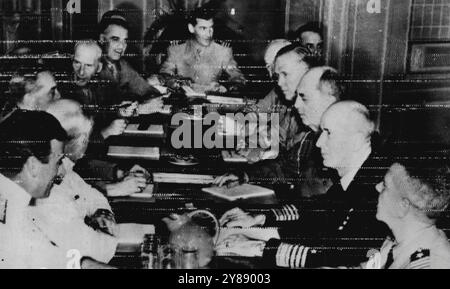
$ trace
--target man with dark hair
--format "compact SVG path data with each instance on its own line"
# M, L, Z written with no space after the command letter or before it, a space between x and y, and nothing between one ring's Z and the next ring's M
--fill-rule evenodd
M159 91L152 86L135 70L131 66L127 61L123 59L127 46L129 25L123 12L116 10L112 10L104 14L99 25L100 35L100 40L105 56L102 61L103 67L99 74L100 79L111 81L115 85L122 96L121 100L146 101L148 97L152 98L146 105L153 108L155 111L162 107L162 99L153 97L160 94Z
M37 264L46 264L46 260L37 260L34 256L37 250L45 250L51 255L67 252L58 252L57 246L52 245L51 240L45 241L45 234L39 231L36 223L27 215L28 207L33 199L45 198L49 196L50 191L54 184L60 179L59 170L63 156L63 141L67 139L67 134L55 118L44 112L24 111L18 110L0 124L0 152L3 159L2 163L12 165L13 170L5 173L8 177L0 175L0 226L1 234L0 251L1 259L0 268L33 268Z
M223 73L227 74L231 89L245 84L245 79L238 67L233 55L231 48L218 44L213 40L214 26L213 14L209 11L201 9L196 9L189 19L188 28L193 38L182 44L169 47L168 52L168 58L162 66L160 73L166 76L165 84L177 89L179 85L178 78L189 79L192 83L192 87L194 91L202 93L207 91L226 92L227 90L224 86L220 85L219 81Z
M309 22L296 30L293 36L294 39L300 42L300 44L310 50L314 54L319 55L317 56L322 56L323 52L323 28L321 24L317 22Z
M75 268L96 266L97 268L108 267L88 257L83 258L80 253L65 250L47 234L40 224L41 220L34 210L37 200L47 198L55 185L59 185L65 173L61 166L64 158L64 142L68 140L68 135L56 118L45 112L39 111L17 110L0 124L0 155L3 166L10 168L0 173L0 268L16 269L23 268L35 269L46 268Z
M57 88L57 84L51 72L47 71L42 71L40 72L35 72L30 75L24 72L20 72L13 76L9 83L8 100L1 109L0 114L0 122L9 116L12 112L18 108L28 110L45 110L51 102L62 98Z

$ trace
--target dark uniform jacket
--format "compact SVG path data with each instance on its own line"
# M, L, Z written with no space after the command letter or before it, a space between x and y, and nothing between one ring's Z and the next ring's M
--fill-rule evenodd
M272 239L267 242L264 253L264 259L271 266L298 268L306 268L348 266L358 265L367 260L366 254L370 249L379 248L390 231L386 225L376 219L378 193L375 188L375 184L384 178L385 167L377 165L378 161L367 160L347 189L343 191L342 186L338 184L333 185L326 194L301 202L295 205L286 205L270 210L266 217L266 226L280 226L280 236L286 243L276 239Z
M316 146L320 134L311 130L301 132L302 138L289 150L280 149L280 155L274 160L267 160L259 163L251 167L247 172L250 181L265 186L271 186L278 184L287 184L292 185L295 195L285 196L278 196L281 197L295 198L302 197L308 197L325 194L331 185L330 179L332 174L329 169L323 167L323 160L320 151Z

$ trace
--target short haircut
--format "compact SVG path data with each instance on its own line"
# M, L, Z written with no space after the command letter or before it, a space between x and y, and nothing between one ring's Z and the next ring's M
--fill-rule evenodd
M209 9L204 9L200 8L195 10L189 15L188 19L188 23L194 25L192 26L196 26L197 24L197 19L209 20L214 19L215 15L215 12Z
M129 30L129 24L123 12L119 10L112 10L107 12L103 15L98 28L100 34L104 33L110 25L117 25L122 27L127 30Z
M275 58L275 61L280 57L289 53L293 53L297 54L300 58L301 61L305 62L308 66L310 68L316 67L321 65L322 63L321 58L313 54L306 48L297 44L290 44L280 49L277 54Z
M74 47L74 56L76 52L80 47L84 47L93 48L96 52L96 59L100 60L102 56L102 50L97 41L96 41L92 39L87 39L85 40L77 41Z
M308 22L300 27L294 32L293 37L295 39L301 39L302 34L305 32L313 32L319 34L323 40L323 25L319 22Z
M46 112L38 111L16 110L14 113L0 124L0 155L2 159L2 165L7 166L11 169L14 174L18 173L22 170L23 166L32 155L43 163L48 163L51 150L51 140L57 140L63 142L69 139L67 134L56 118Z
M421 158L413 159L403 160L399 162L405 169L410 179L409 180L412 190L404 190L404 194L403 197L407 199L414 208L420 212L430 220L435 220L440 217L448 206L450 199L450 167L448 162L444 159L437 160L436 158L431 159Z
M292 44L289 40L285 39L277 39L270 41L270 42L267 46L264 53L264 59L268 58L269 59L269 63L272 62L274 62L276 56L281 49L287 46Z
M337 102L341 100L343 95L344 95L344 88L341 83L342 79L340 75L334 68L330 67L324 67L324 70L322 75L319 80L318 84L318 88L322 93L330 95L336 98Z

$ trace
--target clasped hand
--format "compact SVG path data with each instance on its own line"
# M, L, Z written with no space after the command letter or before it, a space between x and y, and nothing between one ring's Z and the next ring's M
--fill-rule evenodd
M217 255L222 256L232 256L255 257L262 257L266 242L259 240L254 240L250 239L244 235L240 234L236 234L228 237L216 245L215 249Z
M220 218L219 222L222 227L235 227L248 228L256 226L260 226L264 225L265 221L265 215L257 215L253 216L239 208L235 208L228 211Z

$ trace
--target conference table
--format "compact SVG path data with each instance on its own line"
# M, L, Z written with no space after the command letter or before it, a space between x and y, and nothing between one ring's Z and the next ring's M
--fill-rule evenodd
M153 233L165 240L170 233L162 219L173 213L182 214L199 210L206 210L219 219L224 212L235 207L248 208L254 210L266 210L279 202L275 194L235 200L231 201L202 191L204 187L211 187L211 180L225 173L243 170L251 166L247 163L245 158L239 157L232 150L226 150L219 148L208 149L204 148L186 148L174 149L171 135L181 124L171 122L175 114L181 113L188 117L184 121L190 121L193 130L198 121L202 122L206 114L213 113L223 114L238 112L256 101L235 97L227 98L223 96L191 99L175 96L177 97L165 99L164 111L153 114L136 116L128 120L128 126L123 135L109 139L109 144L108 159L124 167L138 164L151 173L153 181L143 194L136 194L129 197L109 199L119 224L132 224L153 225L155 229ZM115 258L111 261L112 265L122 268L142 268L142 262L140 257L142 244L138 239L133 243L119 244ZM215 256L207 268L262 268L262 262L257 258L229 257ZM212 126L201 124L204 131ZM200 110L201 116L197 115Z

